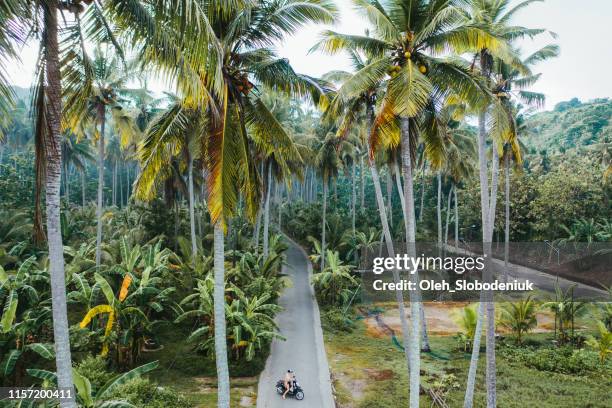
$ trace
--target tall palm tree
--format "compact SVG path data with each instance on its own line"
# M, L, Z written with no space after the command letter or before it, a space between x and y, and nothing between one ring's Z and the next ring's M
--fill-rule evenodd
M224 287L224 232L226 223L235 213L239 193L243 193L246 212L250 219L255 218L260 198L259 179L254 161L249 154L249 133L257 134L259 139L271 141L285 131L260 97L260 89L267 88L291 95L310 98L316 103L325 102L325 87L315 79L295 73L288 60L277 57L271 47L275 41L283 39L305 23L332 23L336 14L335 6L326 0L286 1L282 2L246 0L220 6L214 2L201 11L205 14L198 23L209 28L206 47L197 41L186 46L183 52L187 62L199 62L204 75L192 77L192 71L182 73L178 81L184 88L185 102L201 108L209 127L208 136L201 140L208 187L207 202L214 229L214 282L215 349L218 385L218 407L229 408L229 379L227 355ZM201 59L203 48L209 54L209 58ZM195 78L195 85L190 85Z
M138 44L146 63L154 63L158 68L161 64L169 74L186 69L180 49L186 40L197 39L206 40L201 25L185 23L196 13L176 12L183 8L194 9L195 0L179 1L167 0L167 7L152 8L145 5L146 1L133 1L128 8L122 2L106 1L100 9L97 3L81 0L60 1L56 0L35 1L19 0L8 0L0 3L0 45L8 60L0 59L0 73L7 62L17 59L9 38L14 41L22 42L38 32L41 44L34 101L37 178L37 195L42 189L44 178L52 299L54 337L58 387L73 388L72 373L66 304L63 247L61 233L59 194L62 165L60 147L62 113L62 92L77 91L89 93L91 82L82 87L81 75L73 75L69 72L61 72L70 61L80 61L80 69L71 73L91 73L91 63L84 55L85 37L117 43L108 20L121 23L116 25L118 34L126 35L132 44ZM6 107L10 91L5 77L0 74L0 109ZM87 31L81 29L80 15L87 5L86 17L92 23ZM73 12L75 19L62 19L62 27L58 18L60 8L64 14ZM61 58L64 65L60 66L60 27L65 35ZM180 25L183 36L172 36L171 29ZM75 407L74 402L62 401L61 407ZM36 220L41 221L38 196ZM192 80L191 89L198 90ZM155 20L160 24L150 24Z
M484 46L510 59L512 55L505 43L492 35L480 25L471 23L462 18L461 10L454 1L442 0L406 2L402 0L394 0L382 5L376 1L354 0L375 28L374 37L345 35L328 30L318 47L331 53L350 45L357 49L369 52L374 60L346 83L340 97L347 99L353 95L357 95L375 83L380 82L390 76L385 85L384 97L372 131L372 138L390 137L395 139L394 143L401 145L402 169L406 207L405 217L408 221L406 236L409 255L415 256L415 225L412 168L419 134L424 140L429 161L435 168L440 167L443 157L443 147L436 132L422 132L429 127L420 122L420 115L427 109L432 110L436 100L452 91L460 97L476 104L482 98L483 86L470 72L467 64L455 57L443 57L449 50L457 54L480 48ZM412 358L410 382L410 406L416 408L419 403L419 305L420 295L411 291L413 312L411 342Z
M98 188L96 216L97 220L96 245L96 267L100 268L101 256L102 230L102 215L104 203L103 191L104 187L105 159L105 143L107 120L107 113L111 114L116 128L122 135L122 139L127 139L127 135L135 132L135 127L125 112L124 101L121 97L121 93L134 72L123 66L120 57L108 47L104 50L98 46L94 51L93 59L90 60L85 50L82 57L88 60L91 65L91 72L80 78L82 87L85 83L89 92L81 91L70 93L68 98L69 108L67 113L71 127L84 133L84 125L89 122L97 124L96 135L98 146ZM68 74L69 76L79 68L69 66ZM115 203L113 191L113 205ZM115 175L115 168L112 173Z
M496 204L499 165L498 160L499 152L495 145L492 151L492 172L490 188L489 187L486 147L487 131L486 126L488 110L493 113L493 120L497 135L508 133L513 125L500 107L499 100L494 98L478 108L478 148L483 250L484 254L490 254ZM532 37L546 31L542 29L533 29L512 25L511 20L515 13L532 3L532 0L525 0L511 7L509 0L470 0L464 16L465 21L484 28L507 44L520 38ZM487 394L487 408L496 406L495 320L495 306L491 298L493 293L485 293L487 319L486 342L487 357L486 372ZM480 45L474 55L472 67L478 66L480 76L490 90L494 61L500 60L517 70L523 75L531 75L529 69L522 64L518 57L510 58L485 45ZM476 343L480 343L480 331L484 315L479 313L479 322L474 340L475 344L473 348L463 407L468 408L472 406L478 355ZM491 279L491 266L489 263L486 267L487 278ZM484 311L481 304L479 312ZM486 262L490 261L489 255Z
M350 131L355 128L359 130L364 128L366 134L363 141L366 145L364 149L367 156L367 163L371 176L382 229L381 240L385 241L388 256L394 257L395 253L389 223L387 217L378 170L375 163L371 140L368 136L374 125L376 102L384 80L372 82L369 87L349 96L343 96L344 89L354 76L371 64L372 60L368 53L357 48L350 43L346 43L336 49L335 52L344 51L348 53L351 58L356 73L339 72L328 74L328 78L334 76L341 81L342 85L326 112L326 117L340 121L336 135L341 140L347 137ZM409 346L409 329L402 291L396 291L396 295L402 328L404 349L407 371L411 370L412 360L410 356L411 350ZM394 270L393 275L394 281L399 281L399 274ZM364 183L362 177L362 203L364 196L363 191Z

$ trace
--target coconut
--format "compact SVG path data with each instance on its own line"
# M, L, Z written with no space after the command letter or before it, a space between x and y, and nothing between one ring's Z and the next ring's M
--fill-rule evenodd
M420 65L419 67L419 71L423 74L425 74L427 71L427 69L425 65Z
M404 55L406 59L410 59L411 57L411 53L408 51L407 50L404 54Z

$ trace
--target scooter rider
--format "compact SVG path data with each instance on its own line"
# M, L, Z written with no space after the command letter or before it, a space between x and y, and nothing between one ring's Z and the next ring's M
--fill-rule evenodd
M293 384L295 383L296 379L294 372L290 369L289 368L285 374L283 381L285 389L285 391L282 397L284 399L286 399L286 394L293 389Z

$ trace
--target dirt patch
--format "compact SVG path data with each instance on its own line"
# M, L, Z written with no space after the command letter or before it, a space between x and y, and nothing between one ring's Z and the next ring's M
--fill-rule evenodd
M382 370L367 368L363 370L365 371L368 378L375 381L379 381L391 379L395 376L395 374L392 370L388 369Z
M253 398L254 397L246 396L242 396L239 403L240 407L251 407L255 406L255 404Z
M425 314L429 334L447 336L458 334L459 328L456 322L456 317L468 303L460 302L424 302ZM398 309L389 309L383 313L382 318L386 326L390 327L397 335L401 335L402 332ZM364 319L366 326L366 332L368 336L379 338L388 337L387 329L381 326L376 320L375 316L371 316ZM554 315L549 312L539 312L537 315L538 327L532 331L537 333L553 331L554 326ZM499 325L497 331L500 333L506 333L509 331ZM409 318L410 315L410 308L408 304L405 309Z

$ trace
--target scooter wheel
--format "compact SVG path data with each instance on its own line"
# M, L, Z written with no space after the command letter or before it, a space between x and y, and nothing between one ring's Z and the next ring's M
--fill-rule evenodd
M298 391L295 396L296 399L299 400L303 400L304 398L304 393L302 391Z
M276 390L278 394L282 395L284 391L283 388L279 387L276 387Z

